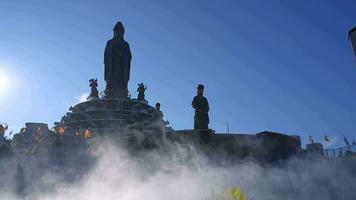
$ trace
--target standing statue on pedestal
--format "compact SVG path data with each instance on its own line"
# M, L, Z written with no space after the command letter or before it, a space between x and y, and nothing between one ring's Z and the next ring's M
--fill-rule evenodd
M155 106L155 109L153 113L153 120L155 121L159 121L163 120L163 113L160 109L160 104L158 101Z
M138 84L138 88L137 89L138 95L137 99L142 101L145 100L145 90L147 90L147 85L146 87L143 83L139 83L141 84Z
M208 100L203 96L204 90L204 85L199 84L197 88L197 96L195 96L192 103L192 107L195 109L194 122L194 130L208 130L209 118L208 111L209 113L209 107Z
M132 57L129 45L124 39L124 35L125 29L121 22L118 22L115 26L113 30L114 34L113 38L108 41L106 45L104 56L105 72L105 76L104 78L106 82L105 97L108 98L127 98L128 94L128 84L130 73L131 61Z
M97 87L98 87L97 80L98 79L91 79L89 80L90 84L89 86L91 87L91 92L88 98L87 98L88 100L92 98L99 98Z

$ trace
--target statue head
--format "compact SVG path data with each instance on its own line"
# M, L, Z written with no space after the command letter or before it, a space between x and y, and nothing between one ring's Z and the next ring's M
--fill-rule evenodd
M118 21L113 29L114 33L114 37L118 37L123 38L125 30L123 25L119 20L119 23Z
M160 103L158 101L155 106L156 110L160 110Z
M138 84L138 88L142 90L145 90L145 86L142 82Z
M198 95L203 95L204 89L204 85L200 84L199 84L197 88L197 91Z

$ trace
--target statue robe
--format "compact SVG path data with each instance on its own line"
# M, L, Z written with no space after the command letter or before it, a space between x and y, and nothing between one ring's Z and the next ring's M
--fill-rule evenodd
M104 55L105 73L104 79L107 83L106 90L117 90L126 93L128 92L128 83L130 75L131 61L132 57L129 45L123 38L113 38L107 42Z
M198 95L194 97L192 104L195 109L194 122L194 129L208 129L209 120L209 116L208 114L209 110L209 106L208 101L204 96L200 96Z

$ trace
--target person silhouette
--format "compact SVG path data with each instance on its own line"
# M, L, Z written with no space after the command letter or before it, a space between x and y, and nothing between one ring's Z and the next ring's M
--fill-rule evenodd
M208 111L209 113L209 105L208 101L206 97L204 97L204 85L200 84L199 84L197 88L197 94L194 98L192 102L192 106L194 110L195 108L194 123L194 130L208 130L209 118Z

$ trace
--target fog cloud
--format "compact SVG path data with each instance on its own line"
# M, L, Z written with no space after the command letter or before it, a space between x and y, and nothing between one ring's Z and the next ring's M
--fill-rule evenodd
M216 199L217 195L224 193L227 188L238 187L248 194L249 198L254 200L299 199L321 199L325 200L338 199L356 199L356 193L354 189L356 182L356 164L355 159L337 160L294 158L282 164L274 165L261 165L251 159L245 160L233 165L223 165L215 163L196 150L193 146L185 145L169 144L170 148L160 148L146 153L129 153L121 147L106 140L90 153L97 159L93 165L89 163L92 167L82 175L76 178L71 175L73 179L63 178L63 174L67 175L72 172L61 172L62 169L47 166L49 159L38 160L33 158L9 159L1 162L2 173L0 177L2 187L0 193L0 199L38 199L43 200L47 199L62 200L66 199L89 200L99 199L112 200L135 200L139 199L156 200L203 200ZM85 162L73 166L79 169L86 169ZM17 194L22 187L29 187L24 194ZM22 163L22 169L18 169L19 161L24 159L28 160ZM27 185L21 186L21 180Z

